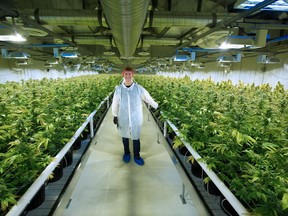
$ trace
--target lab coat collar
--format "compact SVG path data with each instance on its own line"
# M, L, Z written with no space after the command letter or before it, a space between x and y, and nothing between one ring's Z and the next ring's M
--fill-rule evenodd
M129 88L125 86L124 82L123 80L122 86L127 89L133 89L134 87L134 82L132 82L131 86Z

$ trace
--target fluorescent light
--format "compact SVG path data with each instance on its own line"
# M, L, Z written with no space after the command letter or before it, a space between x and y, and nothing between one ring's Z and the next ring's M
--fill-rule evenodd
M22 59L27 59L31 56L30 55L24 52L12 52L8 53L7 57L4 58Z
M176 61L186 61L190 60L189 56L185 55L175 55L173 60Z
M51 64L45 63L44 66L45 67L51 68L53 66Z
M262 9L260 10L266 10L283 11L288 11L288 5L287 1L283 0L279 0L269 5ZM261 2L263 2L263 0L248 0L235 7L235 9L249 9L253 7L257 4Z
M142 51L137 54L141 56L146 56L150 55L150 53L146 51Z
M265 55L259 55L257 59L257 63L271 64L280 63L280 59L278 58L272 57L268 57Z
M102 53L105 55L111 56L116 54L114 53L116 52L111 51L106 51Z
M50 65L54 64L52 65L59 64L58 60L56 59L49 59L45 62L48 64L52 64Z
M79 54L77 52L73 51L63 51L62 53L61 51L61 56L64 58L78 58L79 56Z
M17 33L13 35L0 35L0 41L7 41L18 42L22 42L27 40L22 36L19 34Z
M220 62L236 62L235 58L232 56L219 56L221 57L217 58L217 61Z
M17 61L15 62L16 66L28 65L28 61L24 60L26 61Z
M245 47L245 45L243 44L232 44L224 42L217 48L222 49L240 49Z

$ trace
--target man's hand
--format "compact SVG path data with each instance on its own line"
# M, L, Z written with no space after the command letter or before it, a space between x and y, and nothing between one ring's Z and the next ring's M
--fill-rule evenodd
M118 117L114 117L113 119L113 123L117 125L118 127Z

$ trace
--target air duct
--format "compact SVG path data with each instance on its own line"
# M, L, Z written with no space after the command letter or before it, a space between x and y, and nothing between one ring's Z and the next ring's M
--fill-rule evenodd
M106 22L100 11L91 10L75 9L72 10L66 9L25 9L22 12L25 14L29 14L29 16L37 21L38 23L59 26L57 25L64 26L88 26L107 26Z
M111 48L111 41L110 37L106 37L102 36L104 37L75 37L74 39L75 43L85 45L97 45L110 46Z
M143 40L144 47L145 46L155 45L168 46L175 46L181 42L179 39L173 38L163 38L159 39L161 38L144 37Z
M101 0L101 4L114 39L119 51L122 58L127 58L132 57L135 51L143 28L147 13L149 0L139 0L135 1L131 0Z
M180 11L182 12L172 11L153 11L153 19L151 15L146 23L150 25L144 27L157 27L161 28L170 27L190 27L197 28L206 27L210 25L214 25L218 22L222 21L224 19L231 18L235 16L235 15L220 13L219 14L211 13L193 12L195 13Z

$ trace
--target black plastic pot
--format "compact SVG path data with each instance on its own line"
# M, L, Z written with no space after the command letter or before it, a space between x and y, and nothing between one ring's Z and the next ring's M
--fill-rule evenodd
M172 132L168 132L167 134L167 138L173 141L176 136L176 134L173 130Z
M227 215L232 216L239 216L239 215L232 206L222 194L220 197L220 204L221 208Z
M32 210L40 206L45 200L45 185L43 184L39 190L35 195L27 207L26 210Z
M85 140L89 138L90 130L88 129L89 130L84 129L83 133L82 131L81 139L84 140Z
M184 156L191 156L191 154L186 147L187 146L182 146L178 148L179 153Z
M60 162L54 170L53 173L53 178L49 179L48 182L50 183L55 182L62 178L63 174L63 160L60 161Z
M63 164L63 167L67 167L71 165L73 161L73 148L71 147L68 152L67 152L62 160Z
M218 196L222 194L221 193L214 183L213 184L213 180L212 182L211 180L207 183L204 182L204 187L209 194L216 195ZM209 176L204 172L203 173L203 179L207 177Z
M199 178L203 177L202 176L203 170L202 168L196 160L195 159L193 163L191 163L191 173L195 176Z
M79 136L75 141L73 144L73 150L79 150L81 147L81 137Z

